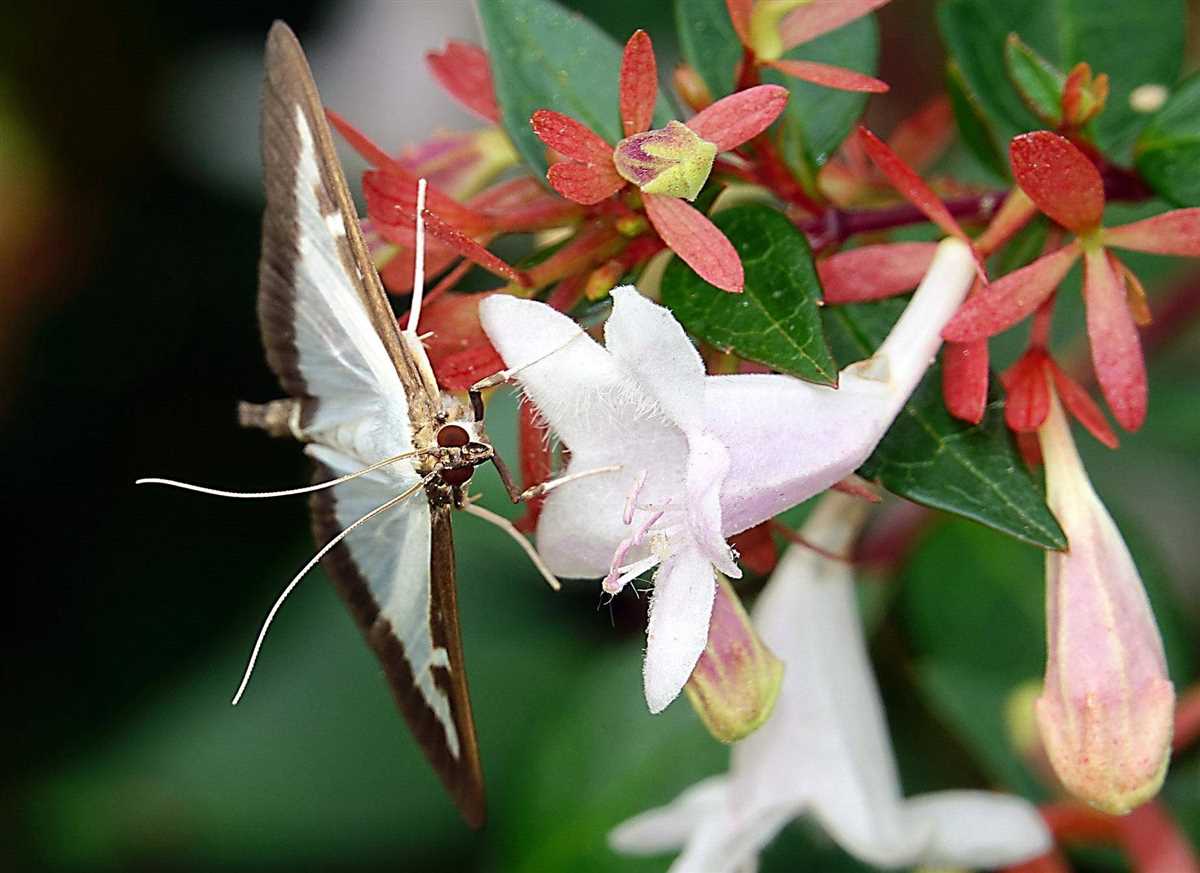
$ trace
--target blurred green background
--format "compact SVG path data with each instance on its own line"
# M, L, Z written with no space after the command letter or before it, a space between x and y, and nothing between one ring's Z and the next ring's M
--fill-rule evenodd
M466 2L51 4L17 0L0 11L0 445L6 466L2 521L10 557L3 643L8 716L0 724L0 870L663 870L667 859L619 860L604 847L609 828L724 766L727 751L708 738L682 699L658 718L645 713L640 677L644 598L599 609L596 586L579 583L552 597L510 541L472 517L456 518L463 632L489 794L490 824L478 835L463 827L393 708L380 671L332 590L317 573L298 589L274 626L244 703L228 706L258 624L281 586L312 551L304 499L241 503L131 485L137 476L162 475L237 489L285 488L306 481L306 464L296 448L235 427L234 402L279 394L260 352L253 310L258 232L257 98L262 42L272 18L288 19L310 51L326 100L393 149L426 136L435 124L461 124L421 67L419 50L474 31ZM963 522L937 523L878 597L884 611L873 641L907 789L992 784L1042 797L1044 790L1011 750L1001 716L1009 689L1040 674L1043 652L1041 559L1035 551ZM1159 609L1178 687L1194 679L1200 554L1200 405L1194 401L1200 334L1189 329L1153 361L1150 423L1115 455L1085 442L1089 470L1130 539ZM895 90L870 108L872 123L884 130L940 87L942 60L929 1L897 0L883 11L881 75ZM670 4L574 2L622 41L637 26L651 31L662 59L673 54ZM764 859L764 869L862 870L802 822L787 831ZM1200 838L1200 761L1195 750L1176 761L1166 792L1176 816ZM515 458L512 398L496 396L488 418L500 451ZM488 505L507 513L498 484L488 470L475 480ZM1098 854L1079 869L1121 870L1115 856ZM1157 261L1161 289L1178 280L1178 264Z

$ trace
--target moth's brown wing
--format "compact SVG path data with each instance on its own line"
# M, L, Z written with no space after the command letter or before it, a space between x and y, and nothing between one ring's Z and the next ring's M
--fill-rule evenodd
M260 273L259 313L268 358L288 393L302 401L300 423L310 453L338 476L421 446L440 398L430 390L409 347L404 343L367 255L310 71L295 37L285 25L275 24L268 39L263 110L263 145L267 194ZM437 584L432 583L430 559L433 521L425 494L420 490L412 499L354 530L326 559L326 567L382 663L402 712L469 823L477 826L483 819L482 779L466 688L453 592L453 561L439 569ZM406 460L319 494L312 505L318 542L327 542L356 520L421 479ZM451 586L448 606L443 587Z
M264 215L259 277L259 318L268 359L288 394L305 401L302 407L306 421L332 386L324 384L321 357L345 345L344 332L357 347L367 342L355 320L367 325L404 386L412 420L424 423L440 409L440 400L430 389L400 332L361 234L357 214L338 160L319 96L302 49L289 27L276 21L268 36L262 114L262 142L267 206ZM351 308L366 317L360 320L346 314Z
M401 713L469 825L480 828L485 817L483 776L473 724L457 614L450 507L431 507L422 489L412 497L356 529L330 551L322 563L380 661ZM396 495L389 482L363 477L314 494L311 503L314 532L319 542L327 542L363 515ZM318 476L328 478L334 472L319 465Z

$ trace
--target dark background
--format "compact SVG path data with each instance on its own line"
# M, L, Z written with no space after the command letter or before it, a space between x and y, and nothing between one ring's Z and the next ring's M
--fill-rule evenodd
M491 801L491 822L481 835L464 828L394 712L378 669L331 590L317 574L298 589L272 630L248 695L236 711L228 705L259 622L281 586L312 551L304 499L244 503L132 486L138 476L157 475L246 490L300 485L308 474L299 450L234 426L234 402L279 394L262 358L253 312L260 209L255 153L258 53L272 18L285 17L307 45L336 29L340 19L388 4L175 2L60 5L20 1L0 11L0 456L5 463L0 517L8 556L2 651L8 714L0 727L0 869L482 870L605 869L618 862L602 848L606 829L722 766L725 756L680 701L664 717L648 718L640 695L641 604L625 597L612 615L582 583L552 598L511 543L473 518L456 519L464 635ZM1089 446L1089 464L1119 519L1136 517L1182 590L1194 592L1198 416L1191 395L1198 354L1193 330L1158 362L1150 426L1115 459ZM905 691L905 652L885 628L883 676L909 788L984 782L984 769ZM872 106L872 123L883 130L939 87L942 61L929 1L897 0L882 13L882 75L894 92ZM368 130L394 131L393 149L429 133L427 106L447 103L424 73L396 77L402 56L358 58L360 104L331 103ZM591 2L575 3L622 40L638 25L650 31L662 56L672 53L669 4ZM389 20L401 45L441 46L435 3L405 2ZM497 398L490 417L500 450L513 458L511 400ZM836 870L855 868L800 827L788 839ZM1017 563L1038 603L1038 555L1022 549ZM490 477L477 479L490 507L503 510L501 491Z

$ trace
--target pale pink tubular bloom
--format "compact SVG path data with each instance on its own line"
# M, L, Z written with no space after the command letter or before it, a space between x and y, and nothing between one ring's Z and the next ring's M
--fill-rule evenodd
M1082 465L1052 382L1049 413L1038 434L1046 472L1047 501L1069 539L1069 551L1046 553L1048 656L1044 689L1037 703L1038 725L1049 760L1062 784L1075 795L1108 813L1123 814L1154 796L1161 786L1169 762L1175 695L1169 678L1161 638L1139 574L1117 527L1094 491Z
M764 521L847 478L869 456L921 378L940 343L939 332L966 295L976 267L968 244L946 239L904 315L874 356L842 370L837 390L772 373L706 377L700 356L672 314L627 287L613 290L614 309L605 329L607 349L592 341L574 321L541 303L498 294L479 305L481 323L507 368L571 453L568 474L620 464L620 472L586 477L548 494L536 531L539 549L554 573L571 578L605 577L605 590L615 593L629 580L657 565L645 665L645 691L651 712L661 711L679 694L705 646L715 590L714 569L739 578L726 538Z
M758 635L784 662L783 684L773 714L763 727L733 748L729 772L703 780L666 806L643 813L618 826L609 837L613 849L632 855L682 850L671 868L672 873L709 873L753 869L758 854L789 821L808 813L835 841L861 861L880 866L992 867L1028 860L1050 849L1050 835L1033 805L1016 797L981 791L949 791L903 798L883 708L869 661L850 564L795 545L787 551L753 610ZM845 555L855 539L869 504L833 491L819 502L801 532L805 539L825 551Z

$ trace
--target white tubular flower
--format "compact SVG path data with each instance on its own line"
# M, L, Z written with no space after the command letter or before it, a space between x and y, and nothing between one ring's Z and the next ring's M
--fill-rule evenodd
M1162 785L1170 756L1175 698L1157 625L1137 569L1120 533L1092 487L1077 451L1052 382L1050 411L1038 434L1045 465L1048 503L1069 538L1068 551L1046 553L1047 618L1048 653L1044 689L1036 704L1037 720L1047 755L1059 779L1070 792L1108 813L1123 814L1154 796Z
M815 495L850 474L869 456L919 381L940 343L940 331L968 291L976 267L968 245L947 239L905 313L874 357L843 369L837 390L780 375L706 376L698 353L672 314L627 287L613 290L614 309L605 329L606 348L591 340L574 321L542 303L496 294L479 305L481 324L515 379L571 453L567 474L620 464L621 472L572 481L548 495L536 530L539 550L556 575L579 578L604 577L604 590L614 594L639 574L656 567L644 676L648 708L658 713L680 693L705 645L716 585L714 569L737 579L740 575L725 539Z
M906 799L902 796L879 693L870 666L849 564L794 546L785 555L755 607L754 620L759 635L784 663L783 685L772 717L755 733L734 747L729 772L699 782L667 806L641 814L616 828L609 838L615 850L633 855L683 850L671 868L674 873L718 873L753 868L759 853L792 818L811 814L836 842L861 861L879 866L990 867L1019 863L1048 851L1052 839L1034 806L1017 797L982 791L939 792ZM866 511L863 502L831 491L816 508L801 532L807 541L840 555L850 548Z

